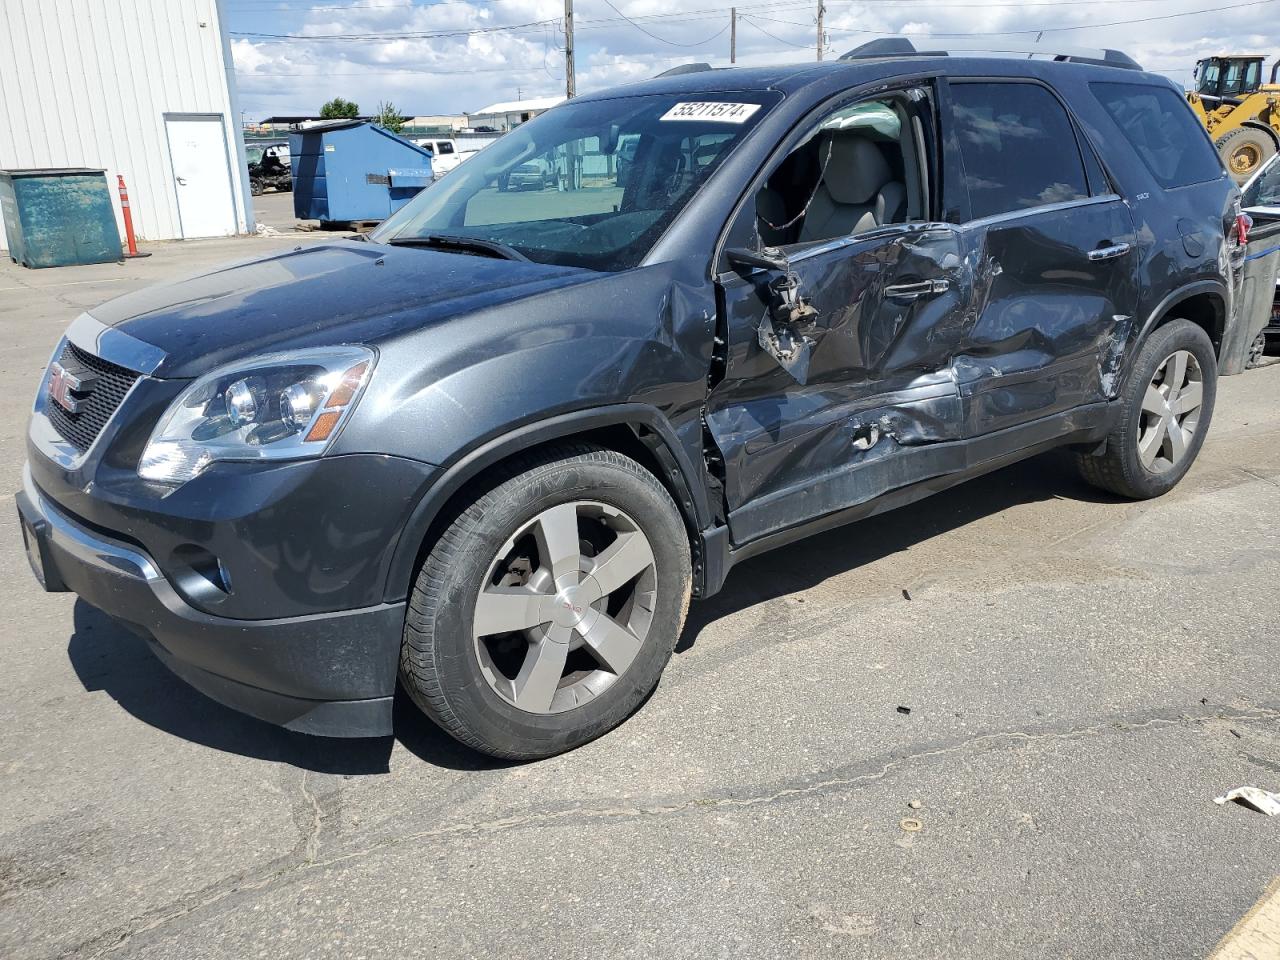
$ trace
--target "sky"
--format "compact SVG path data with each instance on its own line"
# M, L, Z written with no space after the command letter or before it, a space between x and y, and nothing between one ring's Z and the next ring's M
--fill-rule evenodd
M366 114L387 100L407 116L474 112L493 102L564 94L563 0L221 0L232 42L241 107L247 121L272 115L314 113L332 96L354 100ZM907 35L934 48L1040 44L1047 47L1112 47L1124 50L1149 69L1187 85L1197 58L1224 51L1267 52L1269 64L1280 51L1280 0L1155 0L949 0L940 3L923 0L827 0L825 57L833 57L878 36ZM574 0L576 80L579 93L645 78L684 62L729 65L729 0ZM752 66L816 59L816 0L731 0L738 8L737 63Z

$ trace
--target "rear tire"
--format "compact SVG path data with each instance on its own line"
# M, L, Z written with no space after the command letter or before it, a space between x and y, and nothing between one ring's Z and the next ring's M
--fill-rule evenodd
M633 460L613 451L585 445L561 446L514 462L460 512L431 548L413 588L406 619L400 666L401 681L411 698L432 720L464 744L497 758L526 760L554 755L592 740L623 722L655 687L682 628L691 595L690 545L682 518L661 482Z
M1164 495L1180 481L1195 460L1210 424L1216 396L1217 358L1206 331L1188 320L1176 319L1156 329L1143 344L1121 396L1121 416L1108 435L1103 455L1076 454L1077 465L1084 480L1097 487L1131 499L1148 499Z

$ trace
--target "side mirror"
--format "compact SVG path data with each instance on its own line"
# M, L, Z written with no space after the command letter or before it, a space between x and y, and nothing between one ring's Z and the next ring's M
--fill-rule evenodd
M789 262L787 258L777 247L765 247L759 250L755 250L744 248L733 248L726 251L726 257L731 265L739 267L749 267L755 269L762 269L775 272L786 273L789 269Z

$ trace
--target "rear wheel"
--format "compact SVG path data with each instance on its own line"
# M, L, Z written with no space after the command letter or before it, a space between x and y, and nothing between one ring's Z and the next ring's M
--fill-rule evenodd
M1244 184L1269 159L1277 152L1276 139L1267 132L1258 128L1245 126L1232 131L1219 139L1216 144L1224 164L1238 184Z
M548 756L583 744L622 723L656 685L682 627L690 596L690 551L682 518L663 486L637 462L610 450L571 446L515 465L488 491L469 504L439 538L425 561L411 597L401 657L401 680L411 697L436 723L465 744L500 758L527 759Z
M1104 455L1078 454L1077 460L1082 476L1091 484L1128 498L1145 499L1162 495L1179 482L1196 458L1210 423L1216 394L1216 356L1205 330L1189 321L1180 319L1169 322L1152 333L1140 351L1121 398L1122 409L1119 421L1108 436Z

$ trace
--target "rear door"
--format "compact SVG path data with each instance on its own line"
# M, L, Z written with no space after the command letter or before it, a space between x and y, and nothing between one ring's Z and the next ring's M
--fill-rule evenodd
M937 155L932 90L917 86L869 101L837 102L797 133L789 153L764 172L730 232L728 245L785 261L775 266L746 263L731 250L720 258L718 277L720 348L704 417L711 441L722 457L722 478L732 540L739 544L869 500L888 490L951 470L944 458L921 454L937 441L959 437L960 400L952 367L970 289L959 229L936 218ZM860 184L866 169L837 170L845 158L864 154L878 166L865 143L885 157L889 172ZM833 138L860 137L855 150L827 150Z
M965 411L967 437L1017 426L1113 396L1125 344L1134 331L1138 295L1136 238L1130 213L1060 99L1050 88L1032 80L952 80L949 85L948 135L958 147L964 170L958 209L968 208L963 229L966 253L975 270L973 316L960 345L955 372Z

